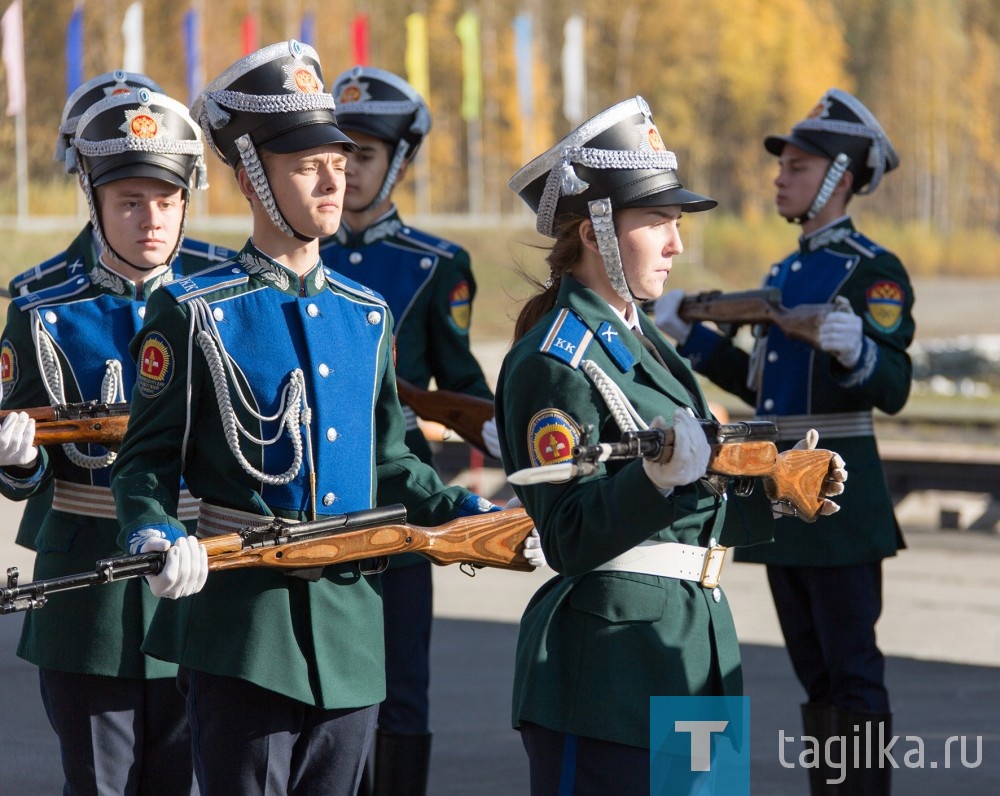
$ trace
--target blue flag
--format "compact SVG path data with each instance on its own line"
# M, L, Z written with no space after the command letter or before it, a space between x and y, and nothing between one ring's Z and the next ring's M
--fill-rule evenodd
M189 9L183 17L183 35L187 70L186 79L188 94L188 105L192 104L202 89L201 71L200 24L198 13L195 9Z
M84 60L84 40L83 9L82 5L78 5L73 11L66 30L66 96L70 96L83 82Z
M314 28L315 18L313 12L309 12L303 15L301 22L299 40L303 43L311 46L315 46L315 39Z

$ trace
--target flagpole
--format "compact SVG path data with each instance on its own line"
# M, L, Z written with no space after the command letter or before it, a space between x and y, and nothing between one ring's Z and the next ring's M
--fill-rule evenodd
M26 128L26 106L15 117L16 156L17 162L17 216L19 221L25 221L28 216L28 180L27 157Z

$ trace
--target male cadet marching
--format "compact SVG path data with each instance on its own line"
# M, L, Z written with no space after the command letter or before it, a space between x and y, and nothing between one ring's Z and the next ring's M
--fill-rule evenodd
M336 234L321 241L320 252L325 265L377 291L386 299L395 322L396 370L398 375L423 390L433 377L436 387L493 401L493 394L470 348L469 330L475 285L468 252L458 245L404 225L392 197L431 126L431 115L422 97L401 77L376 67L356 66L335 78L332 93L337 103L338 124L360 148L348 154L343 220ZM431 563L415 554L392 558L382 578L386 652L387 697L379 711L375 758L374 794L417 795L425 793L431 746L428 697L432 594ZM406 445L426 463L432 464L432 454L411 407L403 405L407 421ZM499 457L494 422L488 421L483 438L493 441L492 455Z
M848 750L867 737L892 736L890 704L884 680L884 660L874 630L882 608L882 561L903 546L874 437L872 409L895 414L906 404L911 384L911 363L906 351L914 336L913 292L906 270L895 255L857 231L846 207L854 194L870 194L900 161L892 144L872 112L852 94L831 88L789 135L766 137L764 147L779 159L775 201L779 214L802 228L798 249L770 269L764 286L781 288L782 305L834 302L839 310L828 314L819 329L818 349L788 338L775 325L759 331L752 356L736 348L730 340L699 324L691 326L675 315L683 294L673 290L658 301L655 322L678 340L680 352L691 359L695 369L756 407L757 417L776 421L781 438L789 444L810 427L819 431L827 446L842 455L854 474L837 515L824 520L824 532L791 517L776 524L774 544L737 549L736 559L766 564L769 582L791 661L809 700L801 706L804 730L823 746L829 738L846 738ZM878 766L846 769L846 780L833 789L843 793L888 794L891 768ZM771 522L766 500L751 498L732 505L729 519L738 518L746 526ZM830 769L825 758L809 774L813 794L823 793L842 773Z
M81 114L99 100L111 95L123 93L142 87L162 93L161 87L143 74L117 70L96 76L73 91L64 105L54 157L69 174L76 174L76 159L66 162L66 154ZM9 284L7 296L23 295L37 288L48 286L64 281L70 274L67 269L70 265L76 270L82 269L82 262L67 256L66 251L16 275ZM51 504L52 488L50 483L46 488L35 493L25 501L16 539L16 543L34 551L34 539ZM9 372L10 361L4 360L4 373Z
M78 174L92 220L66 251L15 281L15 291L1 345L4 364L4 410L94 400L112 402L126 400L136 376L127 345L139 328L148 297L174 276L207 266L216 248L182 239L191 186L204 187L203 148L199 130L182 104L149 88L146 77L117 72L95 78L68 101L62 132L67 172ZM44 609L27 613L17 654L38 666L43 699L50 722L59 738L67 793L190 793L194 786L184 702L175 688L176 666L144 656L139 649L156 600L146 583L128 581L64 595L52 595ZM0 427L0 492L13 500L29 499L52 485L52 507L37 528L34 578L49 578L91 569L97 560L120 553L114 503L108 484L115 454L97 445L64 444L41 449L34 445L34 423L24 412L13 412ZM194 501L186 491L180 499L182 519L194 519Z
M171 544L169 559L177 559L170 596L188 598L161 601L143 648L150 654L180 663L179 682L188 700L196 772L203 791L225 793L288 792L354 796L374 733L378 704L386 697L380 576L356 563L329 566L304 578L265 568L220 571L203 580L204 560L173 552L185 539L185 528L175 519L176 487L180 471L201 502L197 533L202 537L269 522L273 515L295 521L403 502L413 523L425 526L497 508L463 489L448 487L405 446L405 421L395 389L390 312L371 290L322 267L318 242L339 227L345 187L346 153L357 146L336 126L333 96L326 91L316 50L293 40L268 46L236 62L204 90L191 110L217 155L230 165L253 214L253 235L234 260L162 290L154 298L133 351L142 369L133 396L131 422L114 469L113 485L124 542L133 552L147 549L151 540ZM160 368L154 371L144 364L153 353Z

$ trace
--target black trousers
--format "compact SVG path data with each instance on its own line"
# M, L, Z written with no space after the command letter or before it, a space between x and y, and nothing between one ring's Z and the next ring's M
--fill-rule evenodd
M116 793L125 796L151 793L185 796L196 792L190 754L190 741L183 699L173 677L147 680L119 678L39 669L41 697L50 723L58 737L65 780L64 792L80 796L102 793Z
M202 794L224 796L236 793L255 793L275 796L317 794L328 796L355 796L374 733L377 706L335 710L314 707L237 678L225 677L182 667L177 677L182 693L186 694L195 772Z
M841 710L883 714L890 713L888 693L884 683L884 658L876 643L875 626L882 610L882 567L880 562L840 567L767 567L767 573L780 624L795 673L805 689L810 702L831 705Z

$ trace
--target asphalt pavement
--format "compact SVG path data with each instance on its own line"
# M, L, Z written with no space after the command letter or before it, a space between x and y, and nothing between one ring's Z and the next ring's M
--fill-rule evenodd
M939 530L938 515L919 500L900 508L910 548L885 564L885 610L878 628L880 645L887 656L887 680L894 708L895 758L894 793L910 796L1000 794L1000 535L994 532ZM434 742L429 791L432 796L518 796L527 792L527 762L517 733L510 728L510 697L518 618L526 601L552 572L519 573L484 569L471 578L453 566L435 568L435 623L433 632L431 705ZM729 562L721 581L731 602L742 643L746 690L751 708L751 792L787 796L806 793L806 774L797 764L800 744L780 742L780 737L801 735L798 708L803 696L785 655L762 567ZM3 719L0 723L0 794L59 794L62 787L58 748L39 699L36 670L14 654L22 619L20 615L0 616L0 673ZM19 565L24 583L31 570L31 555L12 544L21 506L0 501L0 567ZM481 493L503 496L503 476L489 467L459 471L456 481L477 487Z

